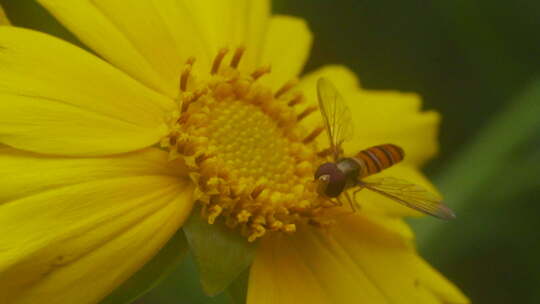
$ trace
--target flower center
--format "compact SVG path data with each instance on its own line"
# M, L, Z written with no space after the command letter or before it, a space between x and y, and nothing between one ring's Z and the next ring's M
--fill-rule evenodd
M258 79L269 72L269 68L260 68L249 74L240 72L237 68L244 49L238 48L228 66L221 63L226 57L226 50L220 51L214 61L209 78L205 81L198 81L190 74L194 60L188 61L180 82L179 113L173 124L171 133L161 144L168 150L172 158L183 157L191 172L190 176L197 185L195 199L202 204L203 215L211 225L221 215L229 227L237 227L251 242L269 231L295 232L298 222L322 223L323 210L334 205L318 195L313 176L314 168L323 161L313 141L324 130L321 126L307 133L298 123L317 108L308 107L298 112L296 108L304 98L302 94L291 90L295 83L289 82L276 92L259 83Z

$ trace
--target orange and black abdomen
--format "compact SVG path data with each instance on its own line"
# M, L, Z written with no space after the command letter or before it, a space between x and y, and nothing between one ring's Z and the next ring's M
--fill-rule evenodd
M359 178L362 178L379 172L403 160L404 156L404 150L398 146L391 144L385 144L372 147L361 151L354 156L355 159L364 164L363 167L361 163L362 170L361 170Z

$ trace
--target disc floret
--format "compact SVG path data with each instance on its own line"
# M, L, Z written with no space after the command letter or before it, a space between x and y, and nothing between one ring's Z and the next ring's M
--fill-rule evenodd
M183 158L190 171L190 176L196 185L195 200L202 204L202 214L212 225L220 216L229 227L238 228L251 242L270 231L295 232L297 222L317 222L329 204L318 195L313 176L314 169L322 161L313 140L323 131L322 126L309 132L301 127L299 122L317 109L312 107L296 110L304 98L301 93L293 91L296 81L290 81L275 92L257 80L270 71L269 67L261 67L250 73L241 72L238 68L244 49L239 47L233 55L229 65L223 64L227 53L223 48L215 58L209 76L197 82L191 74L194 59L189 59L180 79L179 111L172 124L169 136L163 140L162 146L168 150L171 158Z

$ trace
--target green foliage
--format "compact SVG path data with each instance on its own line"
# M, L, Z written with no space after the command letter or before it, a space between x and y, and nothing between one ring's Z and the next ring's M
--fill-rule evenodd
M192 304L246 304L245 299L247 288L248 271L244 271L229 287L227 291L213 297L207 296L202 288L199 272L197 270L193 256L189 253L177 269L158 286L147 294L140 303L148 303L171 304L181 303Z
M537 177L539 166L537 162L539 156L527 149L525 154L520 154L520 149L528 145L540 128L540 80L535 80L509 103L509 107L492 120L458 156L455 160L436 182L441 190L445 195L445 199L455 211L459 218L460 211L465 211L475 207L474 201L481 202L487 201L491 203L486 208L496 208L498 203L503 203L515 195L540 185ZM438 242L437 237L446 224L427 219L423 219L415 223L418 233L418 238L421 248L428 248L433 247L431 242ZM515 160L520 160L518 165Z
M13 25L20 26L45 32L58 37L69 41L77 45L82 46L82 45L73 34L72 34L65 28L34 0L19 0L15 1L11 0L0 0L0 5L5 9L8 16Z
M247 269L241 273L239 277L231 284L227 290L228 295L230 296L231 300L234 304L245 304L247 297L247 291L249 275L249 269Z
M540 79L531 82L526 88L508 103L508 107L491 120L463 150L436 181L450 206L456 211L457 220L445 223L426 218L413 221L422 254L447 274L455 273L453 279L464 287L466 293L473 299L480 299L489 303L505 303L514 302L514 294L519 294L520 303L536 303L534 291L540 280L539 274L529 271L540 267L537 257L540 253L540 244L536 241L538 228L536 196L534 192L540 189L540 147L535 146L540 131ZM494 293L493 286L498 286Z
M214 296L225 290L241 273L247 269L253 260L255 248L255 244L247 242L246 238L241 236L238 232L228 228L222 222L209 225L200 215L196 209L185 225L184 230L199 272L203 289L209 296Z
M200 277L192 255L188 254L184 260L175 271L158 286L141 299L141 303L148 304L152 303L167 304L176 304L180 303L185 304L237 304L232 302L229 296L225 293L212 297L207 296L203 290L200 281Z
M131 303L148 292L156 286L178 266L185 256L188 248L186 240L181 230L176 233L166 245L161 249L157 255L127 281L100 303L103 304L126 304Z

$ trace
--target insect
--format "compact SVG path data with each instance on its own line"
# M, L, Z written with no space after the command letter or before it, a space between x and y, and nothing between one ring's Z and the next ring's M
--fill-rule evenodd
M330 150L334 162L326 162L319 166L315 173L315 180L318 185L319 194L329 199L336 198L341 205L340 197L343 193L351 205L351 209L355 210L356 194L363 189L367 189L408 207L441 219L449 220L455 217L451 209L444 205L440 198L419 186L403 180L391 177L377 178L369 177L380 172L403 160L405 155L403 149L393 144L382 144L361 151L350 157L343 157L342 143L352 135L353 131L351 114L342 97L332 83L324 78L320 78L317 83L317 91L320 111L324 121L330 144ZM346 190L354 189L352 197Z

